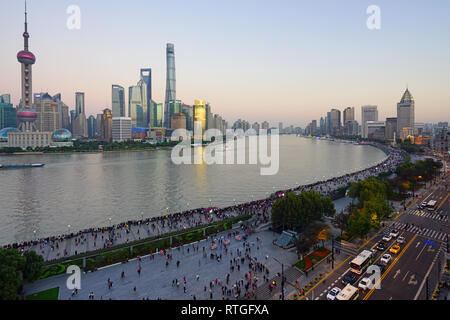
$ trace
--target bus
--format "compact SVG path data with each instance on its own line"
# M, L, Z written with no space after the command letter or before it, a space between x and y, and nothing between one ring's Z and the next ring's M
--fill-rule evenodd
M372 263L372 257L373 253L372 252L368 250L364 250L355 258L350 262L351 270L353 272L359 275L363 273L368 266Z
M434 200L430 200L432 201L429 201L427 205L427 209L430 211L434 211L436 208L436 204L438 203Z
M354 300L358 299L359 295L359 289L349 284L347 284L347 286L342 289L336 297L336 300Z

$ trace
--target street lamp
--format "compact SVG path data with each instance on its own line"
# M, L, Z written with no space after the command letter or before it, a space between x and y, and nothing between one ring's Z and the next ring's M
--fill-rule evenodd
M110 217L108 219L109 221L109 225L111 229L112 223L111 225L112 218Z
M36 230L34 230L33 233L34 234L33 238L36 240L37 240L36 235Z
M68 232L70 235L70 230L71 226L69 223L68 228Z
M282 276L281 283L281 296L282 300L285 300L284 291L284 284L285 280L284 273L284 264L278 260L276 258L272 257L275 261L281 264L282 268L282 273L281 278Z

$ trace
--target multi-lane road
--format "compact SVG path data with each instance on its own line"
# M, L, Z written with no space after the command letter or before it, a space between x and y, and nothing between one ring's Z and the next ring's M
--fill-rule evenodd
M304 299L312 300L326 299L328 292L335 287L342 289L346 286L342 281L345 275L351 271L350 264L354 257L364 249L372 249L374 253L373 264L383 264L379 261L384 254L390 254L392 258L385 266L383 271L379 277L373 277L377 285L371 290L360 290L359 299L388 300L412 300L417 299L421 300L430 299L438 281L439 274L442 270L445 252L450 231L450 195L448 186L450 175L446 174L438 183L431 186L420 198L416 198L402 214L386 227L358 248L343 248L343 253L350 253L347 259L330 272L325 278L305 294ZM393 230L398 230L399 236L404 238L404 243L397 243L396 237L387 242L382 240L384 234L388 234ZM424 201L428 201L437 200L436 210L420 209L419 205ZM390 248L395 244L399 245L401 249L398 253L391 253ZM353 285L357 287L361 279L368 275L363 274L359 275ZM384 242L386 248L380 251L376 247L379 242Z

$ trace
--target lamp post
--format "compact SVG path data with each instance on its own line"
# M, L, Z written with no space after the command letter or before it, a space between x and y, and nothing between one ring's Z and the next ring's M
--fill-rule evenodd
M69 223L68 228L68 234L70 234L70 230L71 226Z
M281 299L284 300L285 300L284 291L284 284L285 280L284 273L284 264L280 262L280 261L273 257L272 257L274 260L281 264L282 268L281 283Z
M34 240L37 240L36 236L36 232L38 231L34 230L33 233L34 234L33 237Z
M111 224L112 218L110 217L108 219L109 221L109 225L111 229L112 224L112 222Z

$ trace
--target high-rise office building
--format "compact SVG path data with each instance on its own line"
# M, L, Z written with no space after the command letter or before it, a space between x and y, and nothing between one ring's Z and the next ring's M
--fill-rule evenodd
M181 100L176 100L174 101L169 101L168 106L169 111L168 116L169 116L169 120L167 123L168 127L166 128L171 128L171 118L173 114L179 113L183 110L181 108L183 103L182 102ZM205 113L206 111L206 104L205 106ZM208 120L204 120L206 121ZM206 122L205 123L206 126Z
M76 110L70 110L69 114L70 116L70 130L72 133L73 135L73 125L75 121L76 115Z
M149 125L149 127L154 127L161 128L163 125L163 104L161 103L157 103L152 100L151 102L151 106L150 111L152 113L151 118L151 122Z
M385 122L381 121L367 121L366 124L366 129L367 137L368 139L379 140L383 141L386 139L385 136Z
M181 108L181 112L185 115L186 119L186 130L191 131L193 131L193 107L189 105L186 104L182 104Z
M362 113L362 119L361 123L362 135L361 133L362 138L368 138L366 125L367 121L378 121L378 113L377 106L373 105L368 105L370 106L363 106L361 107Z
M164 125L166 128L170 128L170 119L171 115L170 110L170 101L176 101L176 81L175 58L175 52L173 44L168 43L166 50L166 61L167 65L166 78L166 89L164 111Z
M96 118L92 115L90 115L87 120L88 138L93 139L96 135Z
M114 118L113 116L112 121L112 141L115 142L122 142L126 141L131 140L131 133L132 129L131 118L127 117L122 117Z
M400 101L397 105L397 134L403 141L402 133L408 131L414 130L415 116L415 105L414 98L407 88ZM406 131L402 129L407 128Z
M82 113L85 114L85 96L84 92L76 92L75 95L75 99L76 99L75 103L75 107L76 115L77 116Z
M16 111L17 111L10 102L10 98L9 95L3 95L1 96L0 97L0 130L6 128L15 128L16 126Z
M332 109L330 112L330 131L332 135L339 135L341 130L341 111L337 109Z
M343 115L343 123L345 126L345 123L350 122L355 120L355 108L353 107L348 107L344 110Z
M182 113L177 113L172 115L171 123L172 125L171 129L173 130L182 129L186 129L186 116Z
M34 94L34 109L37 115L37 119L35 123L37 130L41 132L53 132L56 130L61 128L60 117L60 107L59 102L55 102L55 100L58 101L58 98L55 99L47 93Z
M145 68L140 70L140 74L142 83L141 85L144 89L141 90L142 96L143 118L144 116L143 127L148 127L149 124L152 123L151 100L152 101L152 68Z
M96 115L95 130L95 135L97 138L101 138L102 134L102 127L101 129L102 123L102 115L104 114L98 114Z
M396 133L397 131L397 118L390 117L392 118L386 118L385 131L385 139L388 140L393 141L394 139L394 137L398 137Z
M194 105L194 133L197 133L199 136L201 133L202 137L204 133L206 128L206 104L204 100L195 100Z
M118 85L112 85L112 113L113 117L125 117L125 96L124 89L122 86Z
M87 138L88 134L86 118L85 109L85 94L82 92L76 92L75 97L75 117L72 123L72 133L74 137L79 139L82 138Z
M101 123L101 140L107 142L111 142L112 140L112 113L110 109L107 108L103 110L103 111Z
M142 91L143 87L140 85L135 85L137 86L133 86L129 87L129 104L128 102L129 108L129 116L131 119L133 128L134 127L142 127L144 126L143 122L144 122L143 116L142 95Z

